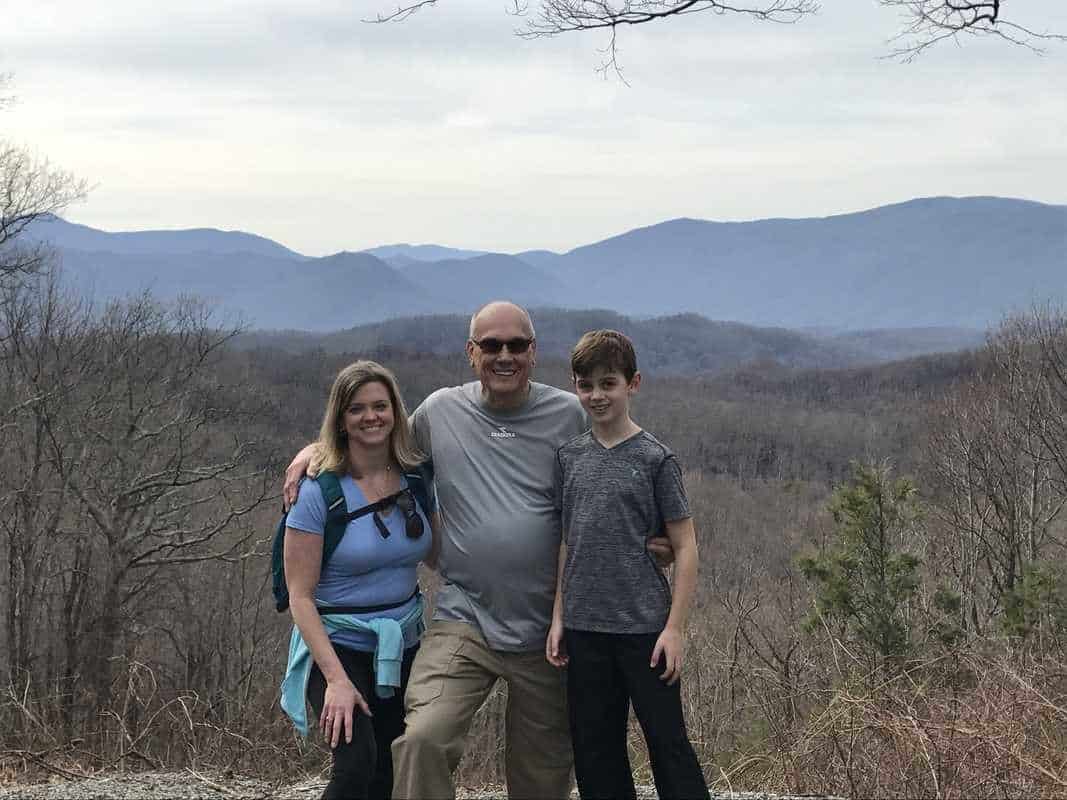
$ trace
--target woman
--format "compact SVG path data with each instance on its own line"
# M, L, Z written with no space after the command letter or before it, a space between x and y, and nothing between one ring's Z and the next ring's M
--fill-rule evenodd
M431 559L433 538L426 509L418 507L404 474L425 460L415 445L394 375L373 361L357 361L341 371L334 382L324 416L311 473L336 473L350 513L385 499L389 506L352 519L325 566L321 566L326 505L319 482L306 479L286 520L284 565L294 629L282 704L300 727L304 711L303 687L332 750L333 768L323 798L390 798L392 787L391 743L403 731L403 694L422 627L422 606L416 579L417 562ZM398 692L392 692L385 674L395 671L399 660ZM299 701L286 703L287 688L300 690Z

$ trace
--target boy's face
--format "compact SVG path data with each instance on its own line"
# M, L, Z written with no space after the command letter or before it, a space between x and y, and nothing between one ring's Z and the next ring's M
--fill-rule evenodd
M640 386L640 373L635 373L633 379L628 381L621 371L597 367L591 374L582 376L574 375L575 389L582 406L586 411L595 427L608 427L629 418L630 399Z

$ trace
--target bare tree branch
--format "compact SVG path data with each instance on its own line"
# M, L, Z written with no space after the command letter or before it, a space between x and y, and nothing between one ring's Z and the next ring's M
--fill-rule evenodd
M958 41L960 36L991 36L1029 49L1037 53L1043 52L1039 44L1044 41L1067 41L1067 36L1049 32L1041 32L1003 17L1004 0L983 0L976 2L965 0L878 0L882 6L899 9L903 18L903 29L891 40L897 44L889 55L909 63L931 47L945 40Z
M653 0L541 0L530 18L525 0L510 0L509 13L528 18L515 34L524 38L550 37L569 32L610 29L610 37L603 50L604 58L597 72L613 71L622 80L622 72L618 59L618 31L620 27L644 24L668 18L703 12L746 15L766 22L793 23L819 10L818 0ZM888 56L909 62L929 48L945 40L959 40L960 36L990 36L1041 53L1041 43L1052 41L1067 41L1067 35L1046 31L1003 17L1005 0L877 0L881 5L901 12L901 30L889 40L895 44ZM363 21L374 23L401 21L426 7L436 5L437 0L415 0Z
M418 1L407 5L398 6L395 11L388 13L378 13L374 19L364 19L363 22L380 23L402 21L423 8L437 4L435 0L416 0Z
M760 2L735 4L718 0L542 0L539 10L515 33L522 38L540 38L578 31L610 29L610 38L603 50L604 59L597 71L603 73L613 71L625 84L618 58L618 31L620 27L644 24L672 17L705 12L723 15L734 14L748 16L760 21L791 24L819 9L816 0L764 0ZM515 13L522 13L522 9L517 9Z
M554 36L566 32L642 24L670 17L704 12L747 15L761 21L784 23L793 23L819 9L816 0L765 0L761 3L735 5L717 0L611 0L543 0L539 12L519 34L526 37Z

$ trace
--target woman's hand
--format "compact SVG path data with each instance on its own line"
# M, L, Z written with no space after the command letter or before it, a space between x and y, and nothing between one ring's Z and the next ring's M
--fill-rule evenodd
M546 659L553 666L559 668L567 666L569 659L566 653L566 648L563 639L563 628L562 621L558 621L554 620L551 625L546 642Z
M346 743L351 743L354 724L354 715L356 707L369 717L371 712L364 698L351 682L346 679L327 684L319 724L324 736L330 743L331 749L336 748L343 730Z

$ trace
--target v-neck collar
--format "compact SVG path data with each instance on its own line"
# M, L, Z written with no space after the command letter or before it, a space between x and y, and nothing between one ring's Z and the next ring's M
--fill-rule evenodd
M594 432L590 429L590 436L602 451L607 452L613 451L627 444L640 436L644 433L644 429L639 427L637 431L609 447L603 444L596 436Z

